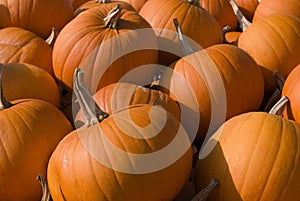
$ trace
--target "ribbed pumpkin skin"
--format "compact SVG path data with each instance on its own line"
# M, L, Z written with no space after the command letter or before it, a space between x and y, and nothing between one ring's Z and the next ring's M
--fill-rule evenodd
M43 100L52 104L57 107L61 106L60 105L60 94L59 89L53 77L50 76L47 72L40 68L36 66L30 64L22 63L11 63L5 65L3 69L3 74L2 78L3 82L3 88L5 96L8 101L19 99L30 98L35 98Z
M150 24L153 28L157 28L175 31L175 28L173 22L173 18L177 18L180 25L184 34L196 42L204 48L205 48L214 44L222 43L222 36L221 29L216 20L205 10L196 6L191 4L184 0L151 0L146 2L140 11L140 13ZM162 32L160 36L165 37L164 32ZM170 38L170 40L174 40L177 38Z
M210 195L208 200L220 201L230 200L234 201L241 200L247 201L258 200L285 200L299 200L300 163L300 155L298 154L300 149L300 126L294 122L286 120L279 116L261 112L254 112L236 116L225 123L211 138L211 146L215 145L212 151L203 159L199 159L196 165L195 179L198 192L205 187L213 177L219 180L220 184Z
M138 12L140 11L144 4L148 1L150 0L121 0L128 3Z
M4 64L9 63L27 63L35 65L47 71L48 73L53 74L52 63L52 49L50 45L45 42L42 38L35 34L22 28L14 27L9 27L0 29L0 62Z
M232 29L233 30L235 30L237 26L238 22L238 20L235 14L234 13L232 8L229 2L229 0L199 0L200 4L201 7L205 9L216 19L220 26L222 28L229 25Z
M70 0L34 0L36 1L28 0L0 0L0 4L7 8L9 12L1 12L0 18L10 19L10 26L15 26L24 28L33 32L45 39L49 36L53 26L59 30L67 23L73 18L73 8ZM7 25L5 24L0 24L1 28Z
M244 50L254 58L257 63L261 66L265 82L265 90L266 94L272 94L276 87L276 79L272 72L277 71L284 79L288 75L293 68L300 63L300 58L298 54L300 51L300 20L291 16L283 15L272 15L255 22L244 31L239 37L238 46Z
M54 201L67 200L83 200L87 201L102 200L116 201L127 200L138 201L142 200L149 201L172 200L179 192L189 177L192 165L192 154L190 148L174 163L161 170L155 171L148 173L140 173L132 174L116 171L96 160L87 150L83 145L79 138L79 134L93 141L91 138L95 133L95 126L103 130L96 135L103 135L116 147L129 153L141 154L152 153L162 149L175 137L179 123L173 116L168 113L166 123L162 130L154 137L146 139L138 139L130 136L122 132L116 123L114 119L118 119L120 124L127 125L128 133L136 133L137 131L131 127L130 123L124 115L129 110L133 122L137 125L144 127L150 123L148 113L151 107L147 105L140 107L133 107L129 109L124 109L107 118L97 125L88 128L83 127L67 135L60 143L51 157L48 167L48 182L50 191ZM111 152L103 143L97 143L100 149L106 149L105 154L112 163L125 164L130 159L119 158L117 162L109 156ZM152 123L156 124L163 119L158 114L154 108ZM146 133L139 133L143 136ZM182 142L187 139L182 139Z
M54 106L44 101L31 99L21 99L23 100L14 101L14 106L0 111L0 190L0 200L39 200L41 197L41 187L36 178L39 173L46 177L46 172L47 164L51 154L54 150L56 146L63 137L72 130L71 125L63 114Z
M285 83L283 87L282 96L287 96L289 100L289 102L286 107L283 114L287 119L294 120L298 123L300 123L300 78L300 65L296 65L298 66L294 68L288 76Z
M253 21L256 21L270 15L278 14L282 14L293 15L296 17L300 18L300 2L297 0L288 0L284 1L278 0L262 0L257 7L256 12L255 10Z
M209 47L205 50L199 51L185 57L179 60L174 67L174 71L180 75L186 80L195 94L199 106L200 120L200 127L198 133L198 137L203 138L205 135L210 124L211 116L212 102L211 100L221 96L218 86L217 75L210 77L213 68L216 68L221 77L226 95L226 101L224 104L226 107L226 120L233 116L244 112L256 110L259 108L262 101L264 90L263 86L264 86L262 74L256 63L246 52L235 46L226 44L220 44ZM171 79L170 91L173 93L170 96L175 99L174 93L177 97L181 97L182 103L185 105L192 105L189 101L189 96L186 92L185 85L178 79L173 76ZM217 80L210 85L212 90L210 96L205 80ZM216 130L221 125L215 125ZM196 67L200 70L200 72L196 71Z
M259 3L258 0L235 0L236 4L237 4L241 11L244 15L249 21L252 21L254 14Z
M135 12L131 11L123 10L121 16L121 20L118 29L116 30L104 27L104 19L107 15L116 5L108 4L105 6L101 6L101 8L92 8L87 10L79 15L73 20L65 26L58 36L53 49L53 66L55 75L59 81L61 81L68 90L72 89L73 81L73 74L76 68L84 68L88 75L88 70L99 68L101 70L104 59L109 60L111 56L116 52L128 49L141 39L141 34L135 38L133 38L134 34L127 34L132 37L123 37L119 40L116 36L120 35L127 32L145 28L151 28L148 22ZM149 50L145 50L135 51L124 55L112 63L107 71L102 77L100 81L89 77L89 82L99 82L98 89L108 84L116 82L126 73L136 67L148 64L157 63L157 50ZM113 38L115 37L110 48L105 50L105 52L99 48L101 44ZM149 40L156 40L154 33L153 32L152 37L148 34ZM143 79L143 74L139 76ZM151 73L147 72L148 76Z
M166 94L160 91L151 89L128 83L115 83L106 86L102 88L94 94L93 98L99 107L104 111L111 114L113 111L133 105L143 104L158 105L162 106L164 109L172 114L180 121L180 111L178 103L176 102ZM75 121L85 121L81 109L76 116Z

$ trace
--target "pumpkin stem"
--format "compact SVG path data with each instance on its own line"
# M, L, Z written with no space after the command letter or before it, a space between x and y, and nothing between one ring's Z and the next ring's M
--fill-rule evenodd
M105 4L106 3L110 3L112 1L110 0L96 0L96 3L101 3Z
M183 33L180 25L177 18L174 18L173 20L177 35L178 38L181 46L181 48L185 56L186 56L195 52L190 46L184 34Z
M251 24L251 22L246 19L246 18L240 10L238 6L234 0L230 0L229 2L231 5L236 16L237 16L239 23L239 25L242 31L245 31Z
M209 186L207 186L200 191L191 201L206 201L211 191L215 189L219 184L219 181L217 179L213 178L208 185Z
M0 110L8 108L12 106L13 104L6 100L5 96L4 96L2 83L3 69L3 64L0 63Z
M42 196L41 201L52 201L52 200L48 186L45 180L41 174L40 173L37 177L38 182L41 184L42 188Z
M44 41L51 46L52 48L53 46L55 41L58 35L58 30L54 27L52 27L52 30L50 36Z
M195 6L200 7L200 1L198 0L186 0L187 2Z
M228 42L226 40L225 34L231 30L231 27L228 25L224 27L223 26L222 31L223 41L228 44Z
M289 100L286 96L282 96L277 103L273 106L269 112L269 114L273 114L277 115L282 116L284 110L286 105L289 101Z
M112 9L104 19L105 23L105 26L112 29L116 29L118 25L121 15L122 7L119 3L115 8Z
M285 79L276 71L272 74L275 76L279 90L282 91L284 83L285 83Z
M81 108L82 108L86 121L86 126L89 127L96 124L100 122L109 116L108 114L101 110L92 97L91 93L88 90L84 82L84 70L79 68L78 67L75 71L74 76L74 81L73 86L74 84L74 92L79 102Z

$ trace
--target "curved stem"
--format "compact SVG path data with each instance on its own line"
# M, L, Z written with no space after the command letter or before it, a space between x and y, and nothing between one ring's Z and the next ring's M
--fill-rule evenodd
M111 10L108 14L104 19L105 22L105 26L109 28L116 29L118 25L121 15L122 7L120 4L117 4L117 6Z
M238 6L234 0L230 0L229 2L231 5L236 16L237 16L239 23L239 25L242 31L245 31L251 24L251 22L246 19L246 18L240 10Z
M269 114L273 114L282 116L284 110L286 105L289 101L289 100L286 96L282 96L278 102L273 106L269 112Z
M217 179L213 178L208 185L209 186L207 186L198 193L191 201L206 201L211 191L215 189L219 184L219 181Z
M187 2L195 6L200 7L200 1L198 0L186 0Z
M106 3L110 3L112 1L110 0L96 0L96 3L101 3L105 4Z
M3 75L3 64L0 64L0 110L8 108L12 106L13 104L6 100L6 99L3 92L3 90L4 92L2 83L3 79L2 77Z
M177 35L178 38L181 46L181 48L184 54L184 56L186 56L195 52L190 46L188 43L188 42L184 34L183 33L180 25L177 18L174 18L173 20Z
M54 27L52 27L52 30L50 36L44 41L51 46L52 48L58 35L58 30Z
M101 110L92 97L91 93L88 90L84 82L84 73L83 69L78 68L75 70L74 77L74 81L73 86L74 84L74 92L79 102L80 106L83 111L86 121L86 126L89 127L96 124L100 122L109 116L108 114Z
M52 200L49 189L48 190L48 186L45 180L41 174L40 173L37 177L38 182L41 184L42 188L42 196L41 201L52 201Z

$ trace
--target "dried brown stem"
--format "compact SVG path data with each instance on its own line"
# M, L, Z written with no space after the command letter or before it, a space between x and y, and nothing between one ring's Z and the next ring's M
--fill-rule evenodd
M251 22L246 19L246 18L240 10L238 6L234 0L230 0L229 2L231 5L236 16L237 16L239 23L239 25L242 31L245 31L251 24Z
M40 173L37 177L38 182L41 184L42 188L42 196L41 201L52 201L52 200L49 189L48 190L48 186L45 180L41 174Z
M121 15L122 10L122 6L119 4L114 8L112 9L104 19L105 23L105 26L112 29L116 29L118 25Z
M289 102L289 100L286 96L282 96L278 102L273 106L269 112L271 114L279 115L282 116L282 115L287 103Z

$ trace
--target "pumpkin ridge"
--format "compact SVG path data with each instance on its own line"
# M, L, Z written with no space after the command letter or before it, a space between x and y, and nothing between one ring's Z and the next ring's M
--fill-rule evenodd
M279 133L281 134L279 142L279 147L278 145L276 156L274 160L270 170L268 174L267 179L264 184L263 187L263 188L260 195L259 194L259 199L257 200L261 200L268 185L270 180L271 175L272 177L272 173L274 170L274 166L275 168L276 163L278 160L278 156L280 152L281 149L280 148L282 147L283 131L285 130L284 127L285 124L284 123L282 118L280 122L281 126L281 129Z
M74 179L75 177L75 183L73 183L73 187L75 188L76 186L76 191L81 191L80 185L79 185L80 183L78 179L79 177L77 175L76 169L76 165L74 165L74 159L76 159L75 153L76 155L77 151L75 150L80 149L80 146L84 146L81 142L77 132L74 134L78 136L77 137L74 147L73 145L73 154L71 162L72 164L72 174ZM75 193L77 197L78 195L80 199L77 200L83 200L81 196L82 195L84 194L81 193ZM85 147L84 149L86 151Z
M245 185L247 181L248 175L247 177L249 170L250 172L250 168L253 161L253 156L255 155L256 149L258 145L258 143L262 135L261 136L261 131L260 134L257 136L255 145L254 145L252 154L251 155L251 156L247 165L248 169L246 170L244 179L241 186L241 191L240 189L241 195L242 195L244 191ZM261 124L261 129L258 130L262 131L264 126L265 126L265 122L266 122L267 117L265 114L265 117L262 123ZM253 114L250 116L253 117ZM246 121L243 122L246 123ZM248 119L250 119L249 117Z

